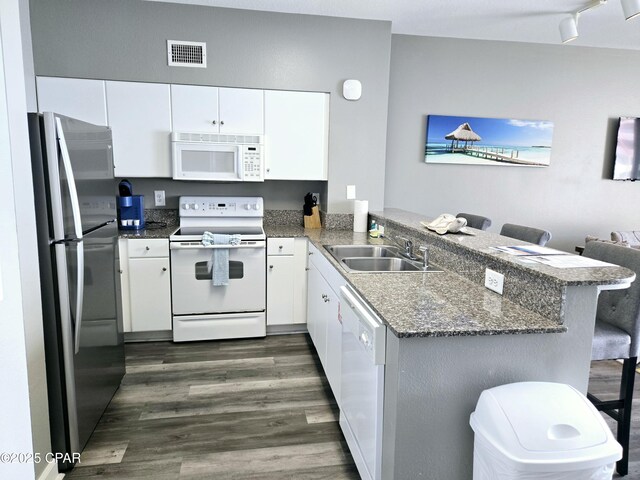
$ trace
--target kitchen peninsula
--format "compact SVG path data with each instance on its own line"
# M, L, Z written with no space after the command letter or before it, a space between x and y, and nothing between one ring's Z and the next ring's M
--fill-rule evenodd
M382 439L382 479L405 479L412 478L466 480L472 478L473 434L468 422L481 391L502 384L528 380L568 383L584 393L587 389L597 297L600 290L624 288L634 280L634 272L620 267L557 269L544 265L524 263L521 259L491 250L491 246L524 244L519 241L480 231L474 236L455 234L440 236L421 227L422 216L398 210L390 209L370 216L384 226L388 238L400 235L429 246L432 262L446 271L439 273L346 273L322 245L384 243L385 239L369 239L367 235L340 230L311 230L273 226L265 228L269 237L304 235L368 304L387 326ZM502 296L483 287L485 267L504 274L504 291Z

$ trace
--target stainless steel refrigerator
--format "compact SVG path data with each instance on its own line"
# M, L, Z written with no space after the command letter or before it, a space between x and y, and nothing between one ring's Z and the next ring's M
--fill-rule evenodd
M111 130L52 113L29 114L29 121L40 269L50 422L53 452L73 454L81 452L118 387L124 374L124 348L120 293L114 172L113 168ZM73 468L74 463L63 459L58 465L60 472Z

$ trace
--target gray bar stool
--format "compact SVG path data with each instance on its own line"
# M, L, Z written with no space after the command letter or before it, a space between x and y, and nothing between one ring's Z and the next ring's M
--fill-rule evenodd
M551 233L545 230L520 225L505 223L502 228L500 234L501 235L513 238L543 246L551 239Z
M637 359L640 349L640 279L640 250L604 242L590 241L585 246L583 256L600 260L627 268L636 273L636 279L628 289L604 291L599 295L594 335L592 346L592 360L603 360L624 359L618 400L603 401L588 393L588 397L597 409L604 412L617 422L617 439L623 448L623 458L616 463L617 472L622 476L628 473L630 428L631 424L631 410Z
M486 230L492 223L491 219L487 217L482 216L473 214L465 213L458 213L455 217L464 217L467 221L467 226L477 229L482 230Z

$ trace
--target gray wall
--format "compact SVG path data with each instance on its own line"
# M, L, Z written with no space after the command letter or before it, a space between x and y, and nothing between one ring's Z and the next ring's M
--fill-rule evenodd
M0 230L2 234L2 251L0 255L0 318L3 324L0 339L0 376L3 386L0 402L0 452L39 453L43 456L51 450L49 431L48 405L44 350L35 219L28 132L26 120L27 96L25 89L25 61L23 55L21 32L21 20L24 4L18 0L0 0L0 205ZM33 479L56 470L53 463L16 462L0 462L0 478Z
M31 9L35 70L37 75L277 89L330 92L330 110L328 211L340 213L352 212L352 202L346 200L346 184L357 184L359 198L368 199L373 210L383 207L387 107L391 34L389 22L353 20L328 17L283 14L126 0L31 0ZM166 43L167 39L207 42L208 69L193 69L166 66ZM347 78L357 78L363 83L363 96L359 102L349 102L340 96L342 83Z
M607 238L612 230L640 230L640 217L637 212L640 199L640 183L610 181L617 116L640 116L638 81L640 77L640 51L619 50L393 35L389 104L385 198L385 206L407 209L432 217L444 212L455 214L462 211L484 215L493 219L491 230L498 231L504 222L517 223L549 229L553 235L551 246L572 251L575 245L583 244L585 235L592 234ZM427 114L463 115L488 117L549 120L555 123L550 167L538 169L500 166L439 165L423 163Z

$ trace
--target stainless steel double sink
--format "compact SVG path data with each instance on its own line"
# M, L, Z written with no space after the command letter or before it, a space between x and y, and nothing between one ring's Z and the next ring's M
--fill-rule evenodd
M404 257L399 248L391 245L324 245L325 248L347 272L354 273L372 273L391 272L395 273L412 272L438 272L442 271L429 267L425 270L420 262L410 260Z

